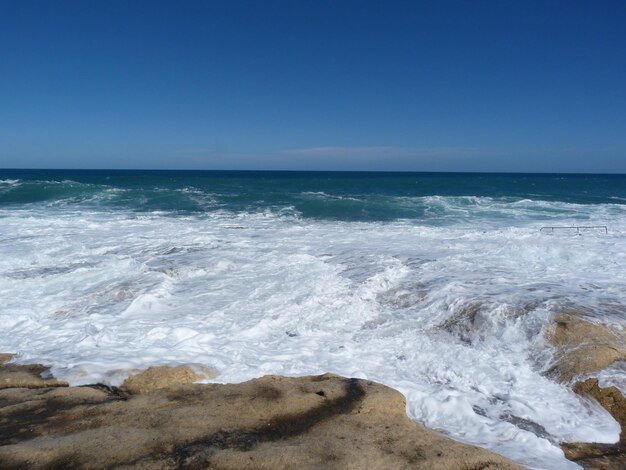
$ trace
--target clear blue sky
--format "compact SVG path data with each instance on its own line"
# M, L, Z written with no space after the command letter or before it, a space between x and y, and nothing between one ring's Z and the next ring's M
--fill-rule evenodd
M626 172L626 1L504 1L258 1L60 1L0 0L0 167L35 168L277 169L470 171Z

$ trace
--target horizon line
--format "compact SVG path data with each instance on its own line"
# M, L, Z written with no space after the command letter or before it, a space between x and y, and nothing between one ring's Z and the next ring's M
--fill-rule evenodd
M29 168L8 167L4 168L0 168L0 171L94 171L102 172L109 171L152 172L255 172L260 173L264 172L269 173L401 173L405 174L410 173L433 174L477 174L522 175L605 175L626 176L626 172L622 173L616 172L580 172L570 171L556 172L534 171L444 171L422 170L314 170L304 169L300 170L288 169L202 169L180 168L176 169L166 168L62 168Z

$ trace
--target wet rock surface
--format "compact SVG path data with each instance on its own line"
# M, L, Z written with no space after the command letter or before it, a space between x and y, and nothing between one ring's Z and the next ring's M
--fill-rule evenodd
M574 391L582 395L588 396L599 402L621 425L620 441L615 444L575 443L566 443L561 446L567 458L574 461L586 469L596 469L601 470L622 469L626 468L626 400L616 387L599 387L597 379L589 379L583 382L578 382L574 387Z
M36 388L12 387L0 390L0 469L37 468L248 469L327 469L507 469L522 468L502 457L482 449L460 443L426 429L410 420L406 415L404 398L399 392L374 382L330 375L291 378L268 376L239 384L188 384L193 370L161 370L168 382L165 386L158 370L153 370L147 375L151 384L157 383L160 387L108 387L104 385Z
M626 400L616 387L599 387L598 380L592 377L575 383L576 378L588 376L606 368L615 362L626 360L626 333L623 328L591 322L587 319L584 311L571 310L562 313L554 318L554 324L547 328L545 335L548 342L555 348L556 354L552 367L547 371L547 375L559 381L573 383L573 390L577 393L595 400L607 410L621 426L620 442L613 444L583 443L564 443L560 445L567 458L574 461L586 469L610 470L626 468Z
M556 348L556 357L553 365L548 372L549 376L561 381L569 381L579 375L587 375L605 369L615 361L626 360L626 332L621 328L590 322L577 312L566 312L556 317L553 324L546 331L546 339Z
M13 388L17 387L30 388L63 387L68 385L67 383L56 379L50 376L46 377L48 373L48 368L38 364L30 365L19 365L8 363L14 355L2 353L0 356L0 390L8 388Z

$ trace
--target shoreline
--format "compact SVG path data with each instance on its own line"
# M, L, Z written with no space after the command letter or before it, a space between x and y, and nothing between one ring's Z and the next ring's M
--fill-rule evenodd
M193 384L202 377L187 366L150 368L130 377L119 388L98 384L73 386L49 376L46 366L11 364L11 354L0 354L0 464L5 468L44 468L62 463L77 468L104 468L113 464L141 468L205 468L210 463L222 468L291 468L295 466L309 468L322 462L324 468L405 468L463 468L517 469L523 467L491 451L456 441L410 420L406 414L404 397L394 389L371 381L347 378L331 374L303 377L266 376L238 384ZM626 400L615 387L599 387L597 378L575 383L574 391L597 401L618 421L623 431L617 444L561 443L565 456L585 468L618 468L626 462ZM113 454L106 449L112 439L111 430L133 438L116 442ZM275 459L289 449L288 460ZM178 422L181 432L171 429L172 422ZM155 420L154 412L164 415ZM190 420L185 426L180 420ZM207 428L213 430L207 438ZM364 461L358 455L368 455Z
M192 384L197 378L188 367L154 367L132 377L119 388L99 384L73 387L53 378L41 378L42 365L20 366L8 363L0 366L0 467L8 469L27 468L196 468L244 469L261 468L351 468L428 469L487 468L494 470L511 470L523 468L504 457L478 447L460 443L411 421L406 414L404 396L395 390L374 382L329 374L304 377L267 376L238 384Z

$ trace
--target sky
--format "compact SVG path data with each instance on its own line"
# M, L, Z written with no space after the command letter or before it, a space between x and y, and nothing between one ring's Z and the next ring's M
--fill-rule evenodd
M166 169L575 172L626 173L626 2L622 0L365 1L315 0L127 1L0 0L0 168L79 168Z

